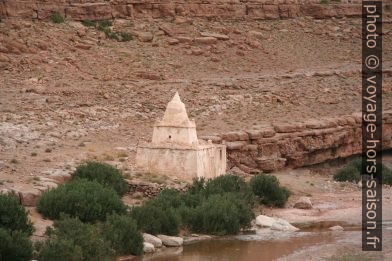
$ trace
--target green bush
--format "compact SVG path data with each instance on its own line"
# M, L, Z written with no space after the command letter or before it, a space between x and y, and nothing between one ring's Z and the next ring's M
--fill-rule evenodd
M33 249L32 244L27 235L20 231L15 231L7 230L3 228L0 228L0 260L9 261L7 260L18 261L30 261L32 258L32 253Z
M85 19L87 20L82 20L82 24L85 26L90 27L96 27L97 23L96 21L91 21L93 20Z
M2 194L0 194L0 227L12 231L19 230L29 236L33 233L33 227L31 221L29 221L28 216L23 206L19 202L16 197Z
M61 213L68 214L73 217L77 217L84 222L90 222L99 220L104 221L107 214L118 213L126 213L126 207L121 200L117 193L113 189L103 186L95 181L90 181L83 179L77 179L44 193L38 203L37 210L47 218L58 219Z
M209 195L228 193L239 193L239 196L248 202L253 204L253 194L251 189L249 186L241 177L233 175L224 175L213 179L208 180L205 187L205 192L207 197L211 196Z
M180 193L174 190L166 189L161 192L158 196L145 202L141 207L132 208L131 215L137 222L138 227L145 232L155 234L163 233L164 234L174 235L178 233L180 226L187 228L192 231L216 234L236 234L241 228L249 226L253 216L252 210L253 198L253 194L248 184L244 182L241 178L232 175L228 175L210 180L206 182L204 179L194 179L193 184L186 193Z
M260 198L261 203L270 206L283 207L291 193L287 188L281 186L278 180L275 176L269 175L260 174L251 178L250 185L254 194Z
M70 218L65 216L61 216L61 219L54 222L53 228L48 229L46 233L49 238L43 245L38 248L38 260L43 261L55 261L59 260L82 261L109 260L114 260L114 251L110 248L110 243L103 238L97 226L86 223L82 223L78 218Z
M159 201L152 200L147 202L142 206L138 207L134 207L131 212L131 216L136 220L138 228L147 233L154 234L159 234L176 235L179 233L180 219L178 212L172 208L168 208L159 204Z
M131 217L123 215L122 216L115 214L108 217L103 227L103 233L104 237L107 241L111 243L112 248L115 250L117 255L124 255L128 254L139 255L143 253L143 238L141 234L137 229L136 222Z
M96 181L101 184L113 188L120 195L125 194L128 190L128 186L123 177L122 172L118 169L108 164L97 162L90 161L77 167L73 175L74 179L78 178L82 178L87 179L92 181Z
M103 21L99 21L98 24L98 29L100 30L104 28L107 28L112 26L112 21L108 20L101 20Z
M52 22L57 24L64 23L64 21L65 21L63 16L62 15L58 13L54 13L51 18Z
M340 170L336 173L333 175L334 180L343 182L344 181L355 182L359 182L360 178L361 180L361 175L359 170L354 165L350 164Z
M392 185L392 170L388 168L384 165L383 164L382 176L383 184L385 184Z
M129 41L131 41L133 38L132 34L125 32L121 32L120 35L120 41L124 42Z
M358 182L361 180L362 164L362 159L360 158L356 158L350 162L344 167L334 174L333 179L337 181L343 182L345 181L354 182ZM392 170L388 168L383 164L382 165L382 183L385 184L392 185Z
M59 260L76 261L83 261L83 253L82 249L79 245L75 245L75 241L71 240L59 238L52 238L54 239L49 239L43 243L40 242L35 246L39 253L38 258L39 261L55 261Z
M227 193L225 194L219 194L213 195L208 198L199 206L195 208L189 208L184 211L184 219L185 225L193 231L220 235L237 234L241 227L249 227L251 221L254 216L250 207L246 202L240 199L234 194Z

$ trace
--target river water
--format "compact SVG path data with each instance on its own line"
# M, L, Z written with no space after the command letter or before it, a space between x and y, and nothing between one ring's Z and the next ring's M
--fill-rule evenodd
M147 261L230 261L267 261L279 259L289 255L309 249L314 248L318 248L322 249L324 245L331 245L335 244L340 247L344 244L351 245L355 244L360 250L361 240L361 234L360 227L345 227L345 231L333 232L327 230L322 223L315 226L302 229L298 232L284 232L272 231L268 229L258 230L256 234L214 238L184 246L180 248L170 248L152 255L146 255L140 260ZM392 235L392 224L390 221L387 228L383 229L384 235L389 239ZM288 260L295 260L295 258L288 258ZM313 258L316 253L312 253ZM392 243L388 240L387 244Z

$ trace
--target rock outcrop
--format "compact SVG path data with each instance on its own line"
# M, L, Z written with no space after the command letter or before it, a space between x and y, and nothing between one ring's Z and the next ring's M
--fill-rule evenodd
M237 0L229 1L223 0L189 1L163 1L145 0L141 1L129 0L97 0L93 1L77 0L70 1L64 0L55 0L51 1L43 0L2 0L0 3L0 17L17 17L31 19L49 19L55 11L70 20L82 20L86 19L99 20L118 18L170 18L176 16L206 18L237 19L251 19L255 20L292 18L300 16L312 16L316 18L347 17L361 17L361 2L358 0L354 0L349 3L342 1L342 3L327 4L323 4L318 0L299 0L271 1L267 0L251 1L241 1ZM388 12L388 7L384 9Z
M329 160L347 157L360 154L362 149L361 140L362 131L361 126L361 113L355 113L350 115L333 118L317 119L304 122L278 123L257 126L253 129L248 130L225 133L219 135L205 137L217 143L225 143L227 147L228 163L229 170L236 168L247 173L266 172L270 172L286 168L296 168L321 163ZM392 149L392 111L383 111L383 150Z

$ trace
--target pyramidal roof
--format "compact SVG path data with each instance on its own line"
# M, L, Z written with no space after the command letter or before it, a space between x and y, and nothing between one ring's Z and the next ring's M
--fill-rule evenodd
M189 120L185 106L185 105L181 100L179 95L177 91L174 96L170 102L168 104L166 108L165 113L163 118L159 123L160 126L164 126L185 127L194 127L194 122Z

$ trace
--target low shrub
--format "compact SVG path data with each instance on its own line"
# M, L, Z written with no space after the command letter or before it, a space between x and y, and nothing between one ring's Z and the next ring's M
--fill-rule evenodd
M5 261L9 260L16 261L29 261L32 259L32 255L33 249L32 244L27 234L20 231L19 230L15 231L7 230L3 228L0 228L0 259Z
M83 261L83 252L81 247L75 244L74 240L59 238L48 239L48 240L44 242L38 242L35 246L36 250L38 250L38 261L55 261L60 260L79 261Z
M179 231L180 221L180 217L178 213L175 209L168 207L163 206L158 203L161 202L152 200L147 202L142 206L138 207L134 207L131 212L131 217L135 219L137 223L138 228L147 233L154 234L158 234L177 235Z
M101 20L103 21L99 21L98 24L98 29L101 30L105 28L111 27L112 25L112 21L108 20Z
M184 211L184 224L193 231L220 235L237 234L242 227L248 227L253 217L254 216L250 207L246 202L240 199L234 194L220 194L212 195L195 208L189 208Z
M4 229L13 231L18 230L30 236L33 231L33 227L31 221L29 221L27 213L24 208L19 202L16 197L2 194L0 194L0 228L4 228Z
M97 23L98 22L90 20L88 19L84 19L86 20L82 20L82 24L85 26L90 27L96 27Z
M63 16L59 13L53 13L52 17L51 18L52 22L57 24L64 23L64 21L65 21Z
M82 223L78 218L72 218L65 216L61 216L61 219L54 222L53 228L48 229L46 233L49 239L36 249L38 249L38 260L43 261L55 261L59 260L84 261L107 260L114 260L114 252L110 246L110 243L103 238L98 227L94 225L86 223Z
M90 27L94 27L100 31L104 32L107 38L116 40L120 42L126 42L132 40L133 40L133 35L127 32L116 32L111 29L112 23L110 20L96 21L89 20L87 19L88 20L83 20L82 23L85 26Z
M135 221L131 217L124 215L119 215L116 214L109 216L103 226L103 233L104 237L107 241L111 243L112 248L115 250L117 255L124 255L128 254L139 255L143 253L143 238L141 234L137 229L137 225Z
M245 199L247 202L252 203L253 201L253 194L251 189L247 183L240 177L235 175L224 175L213 179L208 180L205 186L205 192L207 197L211 196L209 195L228 193L239 193L241 198Z
M271 175L260 174L251 178L250 185L254 194L259 197L260 201L264 204L270 206L283 207L287 201L291 193L286 187L282 187L276 177Z
M345 181L354 182L358 182L361 180L362 164L362 159L360 158L356 158L350 162L344 167L334 174L333 179L337 181L343 182ZM382 183L385 184L392 185L392 170L388 168L383 164L382 165Z
M99 220L104 221L107 214L118 213L126 213L126 207L121 200L117 193L112 189L104 186L95 181L91 181L83 179L77 179L44 193L38 203L37 210L46 217L52 219L58 219L61 213L69 214L72 217L77 217L84 222L91 222Z
M384 165L383 164L382 177L383 184L392 185L392 170L388 168Z
M87 179L92 181L96 181L101 184L112 188L120 195L125 194L128 190L128 186L123 177L122 172L118 169L108 164L99 162L89 161L77 167L73 175L73 179L82 178Z
M336 173L334 174L333 178L335 181L339 181L341 182L345 181L354 182L359 182L359 181L361 178L360 170L357 169L355 165L350 164L348 165L347 165Z
M132 34L131 34L127 32L121 32L120 35L120 41L125 42L133 40L133 38Z

